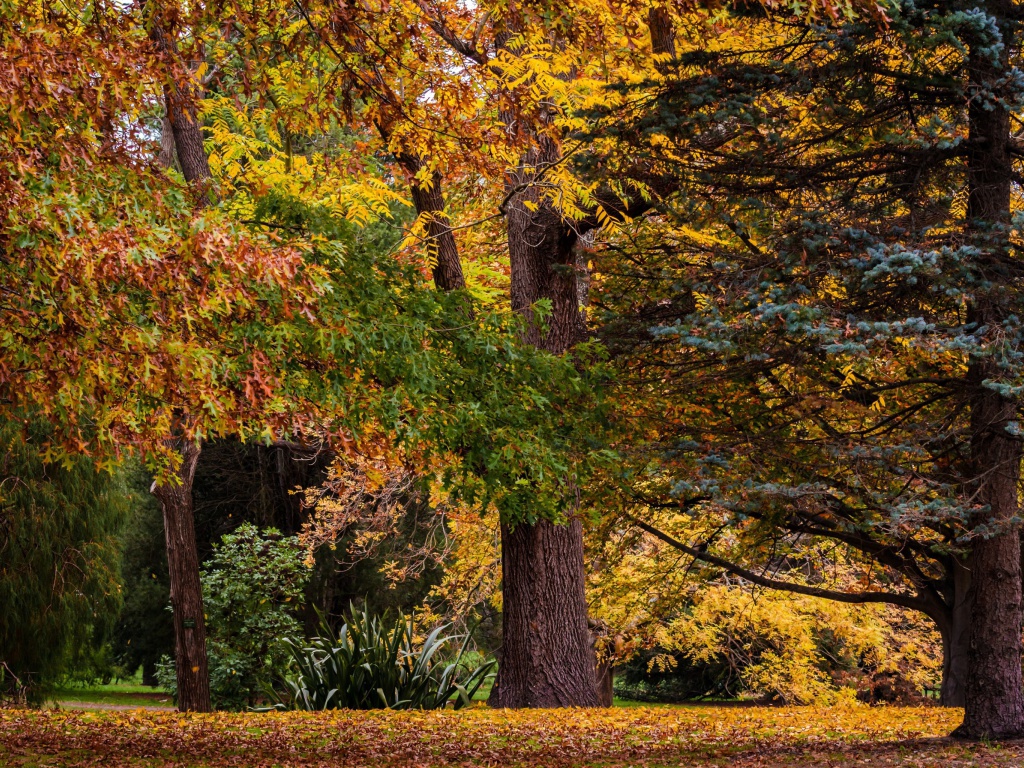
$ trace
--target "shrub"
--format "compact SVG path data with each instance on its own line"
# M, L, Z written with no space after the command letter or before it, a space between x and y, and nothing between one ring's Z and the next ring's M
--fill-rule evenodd
M247 523L225 536L201 574L205 615L207 620L207 647L212 702L215 708L239 710L258 704L271 688L273 681L285 674L291 653L282 638L295 635L300 626L291 611L301 600L308 573L303 563L304 551L296 537L283 537L275 528L262 531ZM157 669L158 681L172 694L176 693L174 666L170 659L164 659Z
M469 704L494 665L494 660L472 667L465 662L469 636L441 636L448 625L442 625L432 630L420 645L416 643L412 623L401 613L375 617L352 606L350 619L336 634L321 620L321 635L308 641L288 640L295 672L283 680L288 693L276 704L277 709L315 710L336 709L441 709L451 703L455 710ZM444 652L457 640L463 641L456 655L445 663Z

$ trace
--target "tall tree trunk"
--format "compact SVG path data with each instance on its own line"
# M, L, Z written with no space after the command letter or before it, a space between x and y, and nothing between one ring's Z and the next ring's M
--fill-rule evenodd
M426 218L429 241L427 245L427 251L432 262L432 276L436 287L440 290L448 292L465 288L465 281L458 252L458 248L450 222L444 209L441 174L435 170L431 175L429 183L420 181L415 177L423 167L423 162L418 158L404 153L399 159L403 166L412 177L411 190L414 206L418 215Z
M182 459L176 475L177 483L154 484L153 492L160 502L163 512L170 583L170 592L175 638L175 652L178 708L182 711L207 712L211 710L209 679L205 638L205 624L194 526L192 492L193 480L200 453L199 443L188 439L173 441L174 449Z
M943 660L942 683L940 694L940 705L950 707L964 707L966 699L966 687L970 650L971 605L970 600L971 575L970 564L954 559L952 567L951 580L953 585L948 625L940 625L943 648Z
M967 384L970 392L971 477L968 489L981 510L973 521L970 647L963 722L955 734L970 738L1007 738L1024 736L1024 688L1021 669L1022 596L1020 535L1015 522L1019 514L1018 486L1022 456L1020 439L1008 431L1015 420L1018 404L990 386L1003 377L997 358L977 354L969 364ZM998 17L1004 38L999 61L993 61L990 41L973 46L968 60L973 97L969 107L968 170L968 238L981 250L979 270L992 287L980 289L969 310L968 321L989 329L989 339L1005 318L1005 292L1012 289L1007 271L1011 189L1010 122L1008 110L985 93L1000 90L999 82L1008 70L1012 25L1006 21L1014 4L1008 0L995 0L985 9Z
M502 530L503 624L501 664L489 704L510 707L599 706L595 656L587 623L582 523L572 517L567 525L555 525L544 520L532 525L524 523ZM581 311L576 247L578 238L549 203L540 198L536 189L528 186L533 170L557 159L559 151L547 138L540 138L538 148L530 151L521 163L518 175L509 184L522 189L509 199L507 216L512 308L526 317L526 341L557 354L566 352L583 337L585 328ZM543 328L533 316L534 306L539 299L551 300L551 315Z
M200 452L199 442L184 438L170 440L169 444L178 452L181 462L175 483L154 484L153 492L161 504L164 521L176 644L176 669L179 710L207 712L211 710L208 666L205 639L205 621L195 537L192 495L193 479ZM172 137L162 136L161 161L168 162L167 147L173 148L184 177L196 191L195 204L198 210L210 203L208 184L211 177L198 116L197 102L198 96L191 82L178 83L171 81L164 88L166 115L163 125L165 132L169 127ZM187 71L179 61L175 38L162 17L163 6L154 0L145 4L151 15L150 36L171 70Z

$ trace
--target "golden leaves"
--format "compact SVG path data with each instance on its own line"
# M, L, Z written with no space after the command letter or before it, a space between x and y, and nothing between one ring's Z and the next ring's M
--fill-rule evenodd
M734 766L738 768L835 765L888 766L942 765L960 759L973 766L1018 764L1024 752L1019 745L966 747L937 739L959 722L959 711L936 708L757 708L700 706L672 708L561 709L512 711L477 708L455 712L351 712L200 715L135 711L111 713L0 711L0 762L13 767L52 764L35 760L41 755L60 756L57 761L101 763L112 768L143 765L159 768L185 764L269 768L273 766L412 766L493 765L554 768L593 766Z

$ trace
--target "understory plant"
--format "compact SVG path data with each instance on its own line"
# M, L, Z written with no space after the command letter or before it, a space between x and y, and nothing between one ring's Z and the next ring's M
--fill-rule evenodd
M304 552L296 537L283 535L273 527L262 530L247 522L221 540L211 559L203 568L201 578L208 631L207 643L212 701L216 709L241 710L266 701L265 696L274 679L284 674L291 655L282 639L297 634L300 626L294 614L303 597L308 571L303 562ZM176 695L174 662L166 657L158 667L157 676L164 688Z
M442 709L450 704L455 710L468 705L490 673L495 663L492 659L476 666L468 662L466 652L470 635L442 635L449 625L441 625L432 630L421 643L417 641L412 622L402 613L374 616L351 605L349 620L335 633L321 616L320 636L307 640L293 638L285 641L291 652L294 671L283 679L285 691L274 708L284 710L369 709ZM454 657L448 652L461 640Z

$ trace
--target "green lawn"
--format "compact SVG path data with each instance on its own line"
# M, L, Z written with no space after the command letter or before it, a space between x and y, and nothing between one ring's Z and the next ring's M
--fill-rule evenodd
M169 694L149 686L129 682L104 685L94 685L81 687L73 686L54 689L49 698L50 705L57 704L66 709L73 708L75 704L98 705L102 706L173 707L173 703Z

